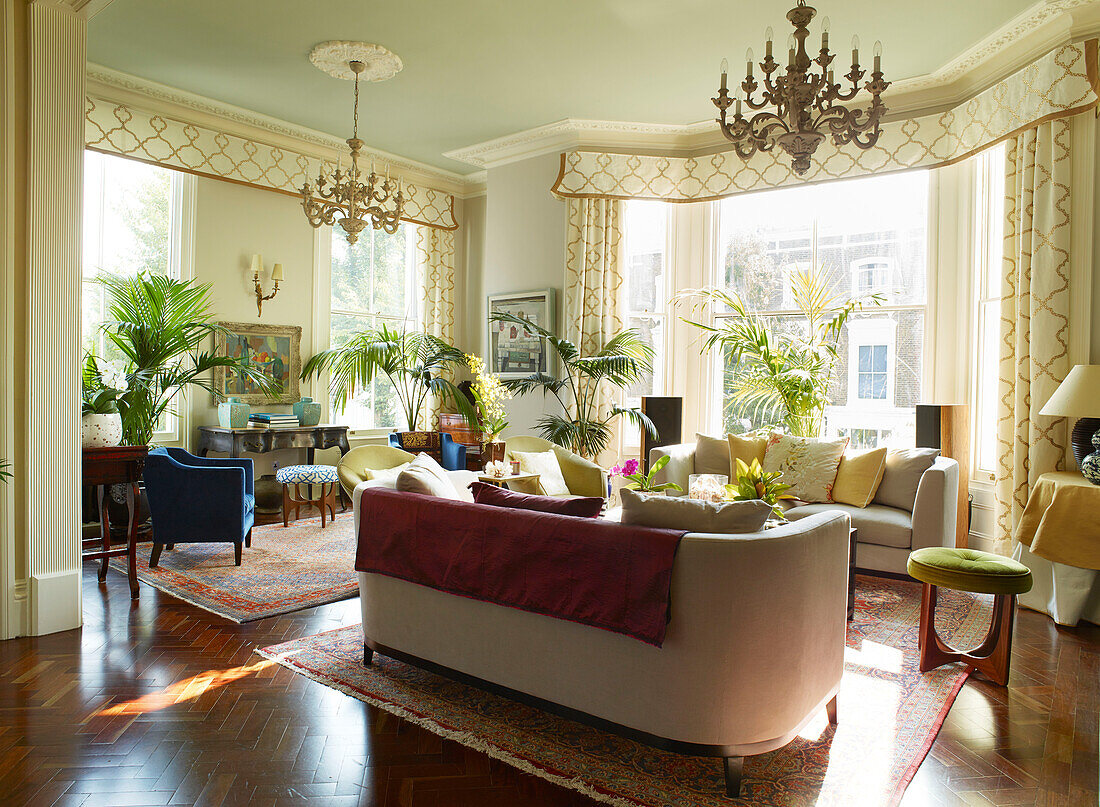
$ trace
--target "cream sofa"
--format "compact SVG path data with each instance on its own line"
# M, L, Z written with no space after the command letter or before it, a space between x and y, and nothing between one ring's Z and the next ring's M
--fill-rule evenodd
M939 457L921 477L912 510L891 507L872 502L866 509L839 503L803 504L786 510L786 516L793 521L823 512L841 511L847 514L857 531L856 567L905 575L908 556L913 549L934 546L954 547L955 542L959 473L959 466L955 460ZM657 481L673 481L687 491L689 474L694 473L695 443L686 443L655 448L650 453L650 463L662 456L669 456L669 462L656 477Z
M764 532L742 535L686 534L676 556L671 587L672 610L664 644L660 649L622 635L568 621L457 596L398 579L370 573L359 574L366 663L377 652L417 664L669 750L726 758L727 791L737 795L743 756L765 753L785 745L824 707L835 720L835 699L843 672L849 521L843 513L822 513ZM361 497L369 482L356 487L353 495L357 534ZM508 519L508 509L499 507L501 520ZM360 540L370 540L369 524Z

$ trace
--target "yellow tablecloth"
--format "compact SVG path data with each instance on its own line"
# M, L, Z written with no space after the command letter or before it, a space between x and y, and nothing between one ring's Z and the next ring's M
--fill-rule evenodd
M1040 476L1030 496L1014 536L1016 541L1029 547L1032 553L1052 561L1086 569L1100 570L1100 486L1094 485L1077 472L1051 472Z

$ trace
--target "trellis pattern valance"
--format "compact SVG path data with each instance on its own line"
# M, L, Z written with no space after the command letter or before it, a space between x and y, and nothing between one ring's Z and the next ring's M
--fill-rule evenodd
M120 155L198 174L242 183L295 195L307 178L315 178L321 165L326 172L335 168L333 161L319 156L277 147L269 144L134 108L115 102L89 96L86 100L85 143L87 148ZM457 229L452 194L406 181L404 186L406 198L403 219L412 223L448 230Z
M717 199L753 190L949 164L968 157L1037 124L1094 108L1100 99L1097 65L1097 39L1057 48L1021 70L945 112L885 123L877 146L864 151L850 145L839 147L828 140L819 147L808 173L802 179L795 175L785 155L779 149L758 153L746 161L731 151L696 157L647 156L585 151L563 152L561 170L552 190L561 197L658 199L670 202L695 202Z

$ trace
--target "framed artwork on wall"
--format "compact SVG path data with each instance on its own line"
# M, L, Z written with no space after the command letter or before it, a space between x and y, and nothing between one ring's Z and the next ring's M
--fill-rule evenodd
M488 309L490 317L488 327L489 371L504 378L520 377L540 372L549 372L551 357L548 347L543 339L517 325L492 321L493 314L509 313L526 319L538 326L554 332L556 327L555 290L551 288L528 292L492 295L488 297Z
M222 330L215 333L215 350L218 355L228 355L238 360L242 365L249 364L274 377L281 387L281 392L272 398L228 368L217 367L214 371L214 386L223 397L238 397L242 402L252 404L291 403L299 400L299 377L301 370L300 344L302 328L298 326L285 326L230 322L218 322Z

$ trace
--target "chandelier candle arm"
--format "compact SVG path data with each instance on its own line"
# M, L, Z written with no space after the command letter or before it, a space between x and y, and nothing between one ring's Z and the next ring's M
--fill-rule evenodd
M741 83L744 104L752 110L763 110L747 121L741 113L742 93L737 93L735 111L731 121L727 110L734 104L727 89L726 60L722 61L722 73L719 94L711 100L719 110L718 122L725 137L732 142L738 155L746 160L759 151L768 151L778 145L791 157L793 171L800 176L808 172L812 155L828 136L838 145L852 143L863 150L873 147L881 134L880 121L887 109L879 97L890 86L881 73L882 43L876 40L871 80L861 85L865 72L859 64L859 37L852 40L852 67L844 77L852 86L844 91L835 80L831 65L835 57L829 50L829 19L822 19L821 49L813 60L805 49L810 25L817 12L802 0L786 15L794 30L788 38L788 59L784 73L773 76L779 66L772 57L773 33L770 27L766 30L765 59L758 64L763 74L763 88L758 99L755 94L761 87L754 76L753 49L746 51L746 77ZM849 109L842 104L865 90L870 97L870 105L864 109Z

